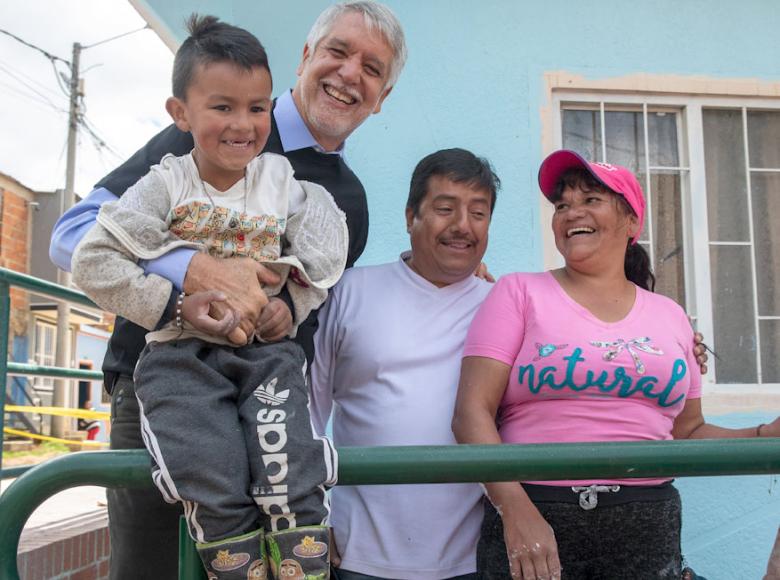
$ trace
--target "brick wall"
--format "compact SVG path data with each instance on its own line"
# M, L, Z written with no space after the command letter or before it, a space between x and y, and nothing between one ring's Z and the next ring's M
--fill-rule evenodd
M0 194L2 198L0 218L0 266L24 273L28 273L29 263L29 245L30 208L25 198L9 189L0 188ZM25 334L29 299L26 291L11 287L11 333L15 335Z
M107 527L102 527L65 539L61 539L17 555L17 565L21 580L103 580L108 579L110 546Z

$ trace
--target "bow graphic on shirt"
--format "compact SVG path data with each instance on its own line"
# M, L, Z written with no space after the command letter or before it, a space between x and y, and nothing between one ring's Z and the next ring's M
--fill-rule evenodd
M663 351L649 344L651 340L650 337L638 337L627 341L624 339L618 339L609 342L603 341L590 341L590 344L596 347L609 349L602 355L603 360L608 361L614 360L624 349L629 353L633 360L637 374L643 375L646 371L646 367L639 357L636 350L655 355L664 355Z

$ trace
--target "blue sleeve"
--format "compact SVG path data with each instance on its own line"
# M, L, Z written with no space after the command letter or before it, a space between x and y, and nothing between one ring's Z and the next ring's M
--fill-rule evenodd
M52 262L62 270L70 272L72 254L76 247L83 237L95 224L100 207L104 202L116 200L118 198L105 188L96 188L85 198L66 211L56 222L53 229L50 244L49 255Z
M58 220L53 228L49 252L51 261L61 269L65 271L71 271L71 261L74 250L84 236L95 225L101 205L106 202L117 200L116 196L108 190L102 187L98 187L85 198L65 212ZM188 248L178 248L154 260L139 262L146 274L153 273L170 280L180 292L183 288L183 283L189 263L196 251Z

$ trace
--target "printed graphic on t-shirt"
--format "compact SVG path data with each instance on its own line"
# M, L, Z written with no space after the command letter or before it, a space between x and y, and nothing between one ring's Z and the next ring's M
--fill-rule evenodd
M253 258L258 261L271 261L279 258L281 251L281 237L286 227L286 219L271 215L250 216L239 211L219 206L215 207L209 203L200 201L193 201L172 208L170 231L181 239L198 243L206 247L209 254L215 257L226 258L237 256Z
M629 339L591 340L584 346L534 342L534 356L529 364L518 366L517 381L527 388L532 398L637 397L655 401L658 406L670 408L684 400L687 384L681 380L687 375L687 365L682 358L674 358L669 367L670 358L659 358L646 364L647 356L660 357L664 355L663 350L655 345L650 337L645 336ZM653 372L648 374L648 366Z
M612 361L625 350L631 357L634 362L637 374L641 375L645 373L646 368L635 349L654 355L663 355L664 352L648 343L652 340L648 337L639 337L627 341L621 338L609 342L601 341L591 341L592 346L608 349L603 355L604 361Z

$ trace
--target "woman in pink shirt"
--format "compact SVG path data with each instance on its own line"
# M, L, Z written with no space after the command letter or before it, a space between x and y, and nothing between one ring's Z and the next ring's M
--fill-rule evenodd
M780 436L780 422L733 431L706 424L701 411L701 376L694 352L693 332L683 309L670 299L652 292L655 281L646 252L637 244L644 222L645 202L640 185L629 169L602 163L589 163L571 150L554 152L541 164L539 186L555 207L552 226L557 248L564 257L565 267L544 273L510 275L500 279L473 320L466 342L453 430L460 443L529 443L657 440L695 438ZM485 488L489 497L478 552L478 576L485 579L541 579L566 578L681 578L680 497L669 479L606 479L578 481L488 483Z

